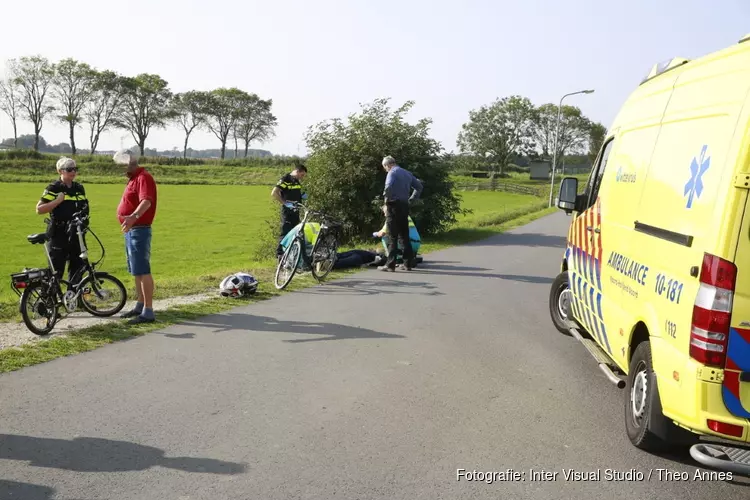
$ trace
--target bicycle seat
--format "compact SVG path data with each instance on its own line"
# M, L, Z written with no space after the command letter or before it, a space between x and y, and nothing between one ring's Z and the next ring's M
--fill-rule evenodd
M48 235L45 233L37 233L39 234L34 234L27 236L27 240L32 244L39 244L47 242L49 239Z

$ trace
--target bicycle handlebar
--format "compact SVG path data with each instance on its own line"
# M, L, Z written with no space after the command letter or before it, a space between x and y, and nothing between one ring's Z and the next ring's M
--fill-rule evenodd
M74 213L67 225L70 228L75 225L82 225L90 219L90 214L84 213L84 211L79 211Z
M304 209L307 213L319 216L328 221L334 224L339 225L344 225L339 221L323 212L314 210L310 208L301 202L286 202L285 205L292 205L291 209L299 210L300 208Z
M44 223L48 225L53 223L62 225L63 223L68 230L74 225L81 225L90 219L90 215L83 212L85 211L78 211L72 215L70 220L66 221L59 221L55 222L54 219L46 218L44 219Z

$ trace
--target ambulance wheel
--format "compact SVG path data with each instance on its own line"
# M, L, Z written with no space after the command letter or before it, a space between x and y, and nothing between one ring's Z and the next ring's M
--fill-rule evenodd
M569 287L568 280L568 274L566 270L557 276L551 285L549 301L549 308L552 321L557 330L567 336L571 336L570 329L571 315L572 293Z
M626 431L631 442L635 447L647 451L659 451L663 449L666 443L648 429L664 423L661 421L654 423L654 419L666 419L660 412L654 411L653 404L653 391L657 391L656 378L653 370L650 343L645 341L638 344L631 360L625 389L626 399L625 409Z

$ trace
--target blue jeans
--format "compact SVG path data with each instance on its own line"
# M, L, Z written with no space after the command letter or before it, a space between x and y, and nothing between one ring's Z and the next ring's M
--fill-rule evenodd
M136 276L151 274L150 264L151 244L152 231L150 226L137 226L130 229L125 235L125 243L128 271L131 275Z

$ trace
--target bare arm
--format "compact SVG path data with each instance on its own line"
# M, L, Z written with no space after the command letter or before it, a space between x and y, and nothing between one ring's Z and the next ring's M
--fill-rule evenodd
M145 199L140 202L138 206L133 213L126 217L124 219L121 225L122 231L126 232L130 230L138 219L150 208L152 204L149 199Z
M139 204L135 211L134 211L132 215L136 215L138 217L142 216L151 206L152 204L150 200L146 199L143 199Z
M283 205L284 201L281 195L281 191L278 186L275 186L271 194L273 199L274 199Z
M54 210L58 206L64 201L65 195L64 193L60 193L54 201L47 202L39 201L36 206L36 213L39 215L47 214Z

